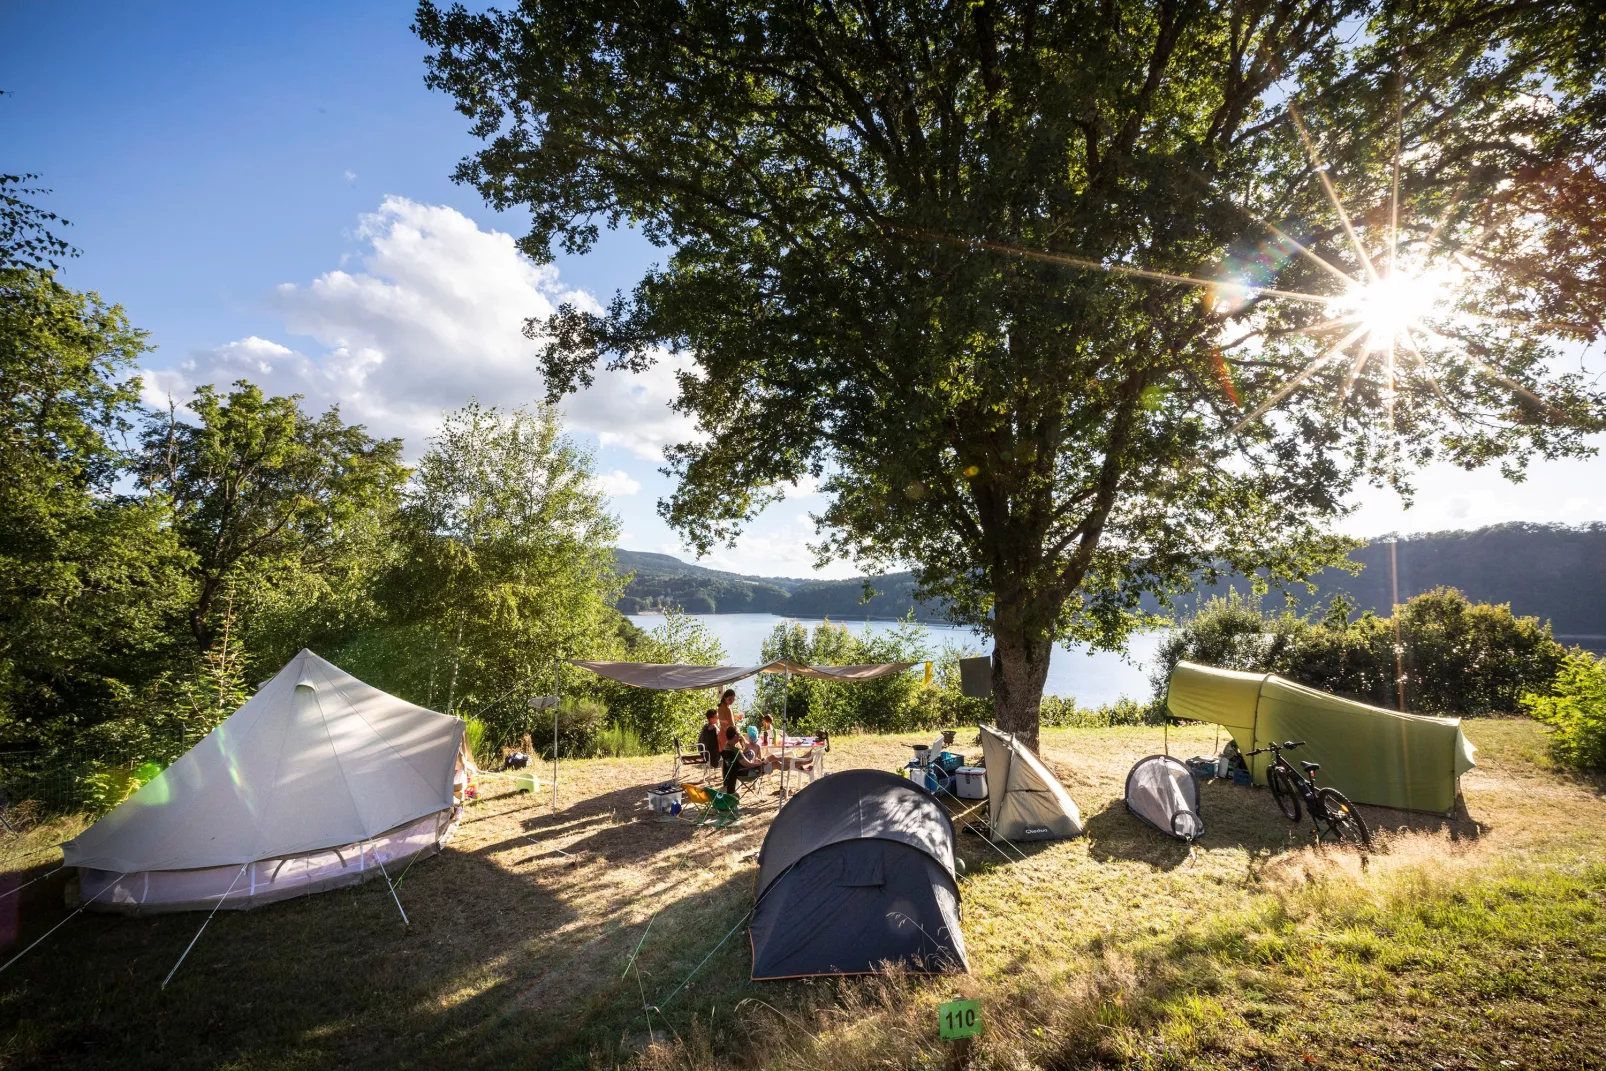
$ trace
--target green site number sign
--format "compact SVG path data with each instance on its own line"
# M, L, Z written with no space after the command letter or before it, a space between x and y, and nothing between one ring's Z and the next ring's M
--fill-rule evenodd
M981 1033L981 1014L978 1000L958 1000L939 1005L939 1036L943 1039L958 1039L974 1037Z

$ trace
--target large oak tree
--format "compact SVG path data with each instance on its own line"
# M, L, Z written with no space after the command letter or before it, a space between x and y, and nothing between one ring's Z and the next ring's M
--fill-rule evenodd
M669 349L690 357L678 402L704 433L670 454L680 484L662 511L699 549L734 536L755 513L807 475L824 481L821 554L846 554L871 569L911 564L923 588L995 637L998 722L1033 739L1052 644L1070 636L1113 645L1141 621L1140 595L1167 597L1221 568L1293 583L1344 553L1329 527L1359 480L1408 487L1411 469L1434 458L1472 466L1583 452L1604 408L1579 375L1559 372L1554 337L1590 337L1600 325L1599 230L1602 18L1583 1L1071 0L1063 3L699 0L531 0L506 13L420 6L415 27L431 49L428 82L452 95L486 145L457 172L497 207L530 210L529 256L589 250L603 226L633 225L667 250L665 260L599 316L570 306L531 324L554 396L588 383L599 359L639 370ZM1447 289L1398 309L1405 278L1443 272ZM1325 322L1359 307L1373 334Z

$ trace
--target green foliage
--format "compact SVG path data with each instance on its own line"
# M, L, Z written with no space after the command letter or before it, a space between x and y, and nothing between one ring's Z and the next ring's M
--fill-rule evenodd
M561 758L589 758L598 756L599 736L608 728L608 709L598 699L586 697L567 697L556 707L533 712L527 723L534 747L542 757L550 760L553 756L554 740L554 717L557 723L556 751Z
M49 193L47 189L26 185L40 177L34 174L0 174L0 271L19 269L39 271L59 269L61 259L76 257L79 251L51 231L54 225L70 225L68 221L34 204L34 198Z
M842 683L795 678L789 682L781 675L762 675L757 684L757 703L759 710L792 727L832 732L859 731L882 732L914 727L930 715L930 708L920 702L922 676L913 671L871 681ZM929 638L924 628L908 618L892 630L878 633L860 632L827 621L810 630L797 623L779 623L762 645L761 661L785 659L811 665L847 665L890 662L923 661L929 657Z
M594 746L594 757L637 757L649 754L638 733L628 728L614 726L604 729L596 735Z
M469 717L464 720L464 735L465 745L476 764L483 766L489 762L491 755L486 743L486 726L483 720L476 717Z
M1159 724L1164 712L1157 703L1141 703L1124 696L1113 703L1091 708L1078 707L1073 698L1044 697L1040 715L1043 726L1071 728L1099 728L1122 726Z
M1350 621L1347 602L1332 603L1323 619L1315 621L1288 611L1263 612L1257 599L1233 592L1211 600L1162 641L1152 679L1157 702L1162 702L1171 670L1179 660L1256 672L1272 672L1307 685L1389 708L1398 707L1398 682L1404 680L1406 709L1414 713L1471 716L1516 712L1522 695L1551 681L1565 651L1535 618L1513 616L1508 606L1474 605L1454 589L1441 588L1411 598L1386 619L1368 613Z
M604 699L614 724L637 734L646 748L655 753L667 750L676 736L686 745L694 740L703 722L703 712L713 704L706 692L663 692L634 688L584 674L589 679L574 682ZM623 634L624 647L623 658L636 662L712 665L722 664L726 654L717 639L699 621L673 610L652 630L643 631L623 622L630 632ZM581 671L571 671L568 680L583 675Z
M188 596L188 554L173 538L166 503L160 499L135 500L119 493L116 485L123 457L117 440L131 428L140 382L129 374L146 347L144 334L130 327L121 307L105 304L97 295L67 290L41 271L0 270L0 734L25 740L72 731L136 709L140 689L173 663L173 626Z
M611 657L619 648L613 604L620 584L612 572L610 548L618 529L594 483L591 458L564 434L558 412L550 407L504 410L473 403L446 415L419 464L392 529L397 546L373 584L381 619L340 647L338 659L366 680L428 707L450 713L479 712L493 746L509 744L526 730L525 698L552 691L554 663L560 657Z
M1579 648L1574 648L1563 657L1554 679L1547 690L1524 694L1521 706L1533 717L1551 728L1550 746L1553 757L1562 765L1585 770L1606 771L1606 658L1599 658Z
M374 440L361 426L342 424L336 407L314 420L299 408L299 397L266 397L258 387L241 379L225 398L209 385L199 386L189 404L197 423L179 421L175 410L146 422L136 471L143 485L172 503L175 529L194 557L195 598L189 610L190 626L198 651L209 649L217 633L217 603L230 581L246 582L252 589L272 585L276 574L314 574L353 554L353 534L364 533L367 521L393 507L406 471L400 464L401 440Z
M1598 26L1589 4L1419 5L1402 18L1383 0L1338 4L1097 4L651 5L595 0L478 11L423 2L415 26L430 50L428 82L451 96L486 144L457 171L496 207L531 213L523 249L538 260L591 248L602 224L628 222L667 249L665 258L600 314L567 303L530 332L547 338L543 371L554 394L588 385L599 362L642 371L669 350L690 360L678 403L706 434L669 451L679 482L665 513L699 549L727 539L800 481L821 480L823 554L855 559L873 573L912 564L922 592L996 638L999 722L1035 740L1039 700L1054 642L1068 636L1112 647L1149 622L1140 598L1168 600L1225 570L1289 586L1340 560L1349 543L1328 531L1348 492L1364 481L1409 488L1412 469L1434 459L1517 472L1529 457L1586 455L1606 413L1600 388L1554 362L1552 307L1568 333L1585 338L1601 324L1598 140ZM1500 316L1501 329L1463 343L1427 335L1408 363L1327 359L1329 307L1397 236L1399 262L1415 268L1491 246L1530 256L1480 258L1455 295L1462 309ZM1322 185L1330 180L1358 207L1359 253ZM1379 208L1398 185L1401 227ZM1170 279L1097 271L1102 266L1172 274ZM1321 148L1325 166L1311 166L1300 134ZM1312 302L1279 300L1267 288L1312 294Z

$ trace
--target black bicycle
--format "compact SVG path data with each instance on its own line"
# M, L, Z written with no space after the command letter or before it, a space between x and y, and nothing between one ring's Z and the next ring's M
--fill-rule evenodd
M1267 783L1283 814L1292 822L1297 822L1301 814L1300 799L1304 800L1305 806L1313 820L1319 840L1332 835L1339 841L1349 840L1369 851L1372 846L1370 832L1357 808L1339 791L1330 787L1317 787L1314 776L1320 767L1319 763L1301 761L1302 774L1291 766L1281 753L1305 745L1304 741L1288 741L1281 744L1272 743L1265 747L1246 753L1245 757L1268 753L1275 757L1267 772Z

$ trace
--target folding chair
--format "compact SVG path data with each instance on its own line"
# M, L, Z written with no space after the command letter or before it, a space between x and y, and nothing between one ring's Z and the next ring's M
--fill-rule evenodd
M689 752L684 750L678 737L672 737L674 753L674 765L669 780L680 782L685 767L702 766L702 781L706 782L714 764L710 757L700 744L694 750Z
M688 805L684 807L679 816L667 820L687 822L695 827L710 821L716 827L728 826L741 818L738 796L689 782L681 785Z
M737 773L735 781L736 795L742 798L747 798L755 793L758 785L773 773L773 768L767 761L764 765L742 770Z

